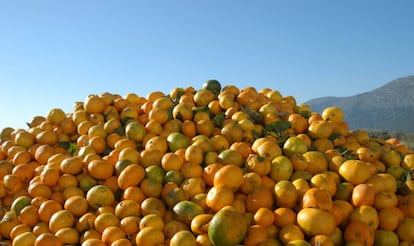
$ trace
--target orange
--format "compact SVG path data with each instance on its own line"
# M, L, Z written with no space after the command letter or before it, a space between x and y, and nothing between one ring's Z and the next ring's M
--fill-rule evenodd
M52 233L56 233L59 230L63 228L72 228L75 224L75 216L68 210L60 210L55 213L50 217L49 224L49 229Z
M163 229L165 224L163 218L162 218L155 214L148 214L141 218L141 219L139 222L139 229L142 230L143 228L150 227L157 228L162 230Z
M374 245L383 246L395 246L400 245L400 241L397 234L395 232L386 230L377 230L376 232L375 230Z
M101 185L95 185L87 191L86 195L86 199L90 207L94 209L97 209L102 206L113 205L115 201L115 197L113 192L107 186Z
M14 241L17 236L26 232L32 232L31 227L27 225L23 224L18 224L11 229L9 237L10 237L10 239Z
M229 149L225 149L218 154L217 158L217 162L221 163L224 165L232 165L240 167L244 164L243 155L242 157L241 153L235 150Z
M336 179L333 175L335 173L328 171L327 172L319 173L314 175L310 180L310 187L322 188L327 190L331 196L335 195L337 191L337 184L338 186Z
M25 246L34 245L36 239L36 235L33 232L29 231L27 232L25 232L18 235L14 238L13 239L13 245L18 245Z
M140 217L132 216L127 216L120 220L119 227L121 229L128 235L132 235L138 232L139 230Z
M247 234L248 226L245 216L232 206L227 206L214 214L209 223L208 230L208 235L211 242L215 245L235 245L241 243Z
M405 217L413 217L414 219L414 194L409 194L400 198L398 204L398 208L401 210Z
M78 181L75 176L74 176L71 174L64 173L66 174L62 174L59 178L58 185L62 190L69 187L76 187L78 185Z
M315 208L302 208L297 214L297 224L301 229L307 236L324 235L329 235L334 232L336 226L334 217L327 211Z
M36 140L34 135L26 131L20 131L15 135L14 139L14 143L19 146L23 147L27 149L34 145L35 141Z
M213 214L198 214L200 215L196 215L192 220L190 225L191 231L197 235L205 233L209 232L208 231L208 224L213 216Z
M280 228L280 230L278 234L278 237L283 244L286 245L290 242L296 240L304 240L305 236L301 229L298 225L294 224L286 224Z
M87 168L89 175L93 177L94 178L104 180L112 176L114 171L114 167L110 162L103 159L96 159L98 160L93 160L87 164Z
M120 219L110 212L104 212L97 215L94 221L94 227L97 232L102 234L102 233L105 229L106 228L110 226L118 226L120 222Z
M246 202L246 210L250 212L255 212L260 208L264 208L262 207L268 208L272 208L274 201L274 195L272 194L272 190L269 189L262 186L259 186L250 193L247 195Z
M38 147L37 146L34 156L35 160L40 164L46 164L48 160L48 158L55 154L53 147L49 145L45 145L41 145Z
M380 192L375 195L374 206L377 210L379 210L386 207L393 207L398 206L398 198L396 194L391 192Z
M249 143L245 142L234 142L230 147L230 149L237 151L241 154L243 159L246 159L252 152L251 145Z
M89 229L94 228L94 222L96 218L97 215L95 213L91 212L87 212L81 216L77 219L75 227L76 229L77 230L82 233L88 230Z
M298 191L297 191L295 186L293 185L291 181L285 180L281 180L276 183L274 187L274 192L275 202L278 207L281 207L294 208L297 204L299 197Z
M344 238L345 242L359 242L363 244L364 245L373 245L374 243L374 239L375 235L366 222L358 221L353 221L346 226L344 233Z
M196 128L198 135L204 135L208 137L210 137L214 134L215 126L213 121L209 119L201 119L203 120L199 120L196 124Z
M315 236L311 238L310 243L312 246L319 245L334 246L335 244L335 243L331 237L326 235L315 235Z
M32 227L38 223L40 219L39 218L38 209L36 206L32 205L27 205L29 206L26 206L20 210L20 214L18 215L18 219L20 223L27 225Z
M234 143L235 142L241 142L243 138L243 129L237 124L233 123L229 123L229 124L224 125L221 130L221 134L227 139L230 145Z
M263 243L268 240L269 236L267 231L266 228L260 225L252 225L248 227L248 229L247 234L243 242L245 246L246 245L259 245L262 243Z
M245 194L248 194L252 192L253 190L262 185L262 180L260 175L256 172L250 172L243 175L243 182L241 186L240 185L239 190Z
M414 218L410 217L405 217L407 218L403 218L399 224L395 232L396 232L398 236L401 241L409 241L413 242L414 240L414 233L412 229L414 225Z
M203 168L202 175L203 180L205 181L208 186L213 186L214 184L214 178L215 174L218 170L224 166L223 164L219 163L211 163Z
M39 219L43 222L44 222L48 223L52 215L57 212L63 209L63 205L56 201L52 200L47 200L43 202L42 202L39 207L38 209Z
M350 222L355 221L362 221L368 224L372 231L374 231L378 228L379 224L379 219L377 210L374 207L365 205L361 205L353 210L349 217L350 221Z
M133 141L137 142L142 141L147 132L146 131L145 126L138 122L134 121L129 123L128 123L125 128L125 134L127 138Z
M366 163L362 161L358 160L347 160L341 164L338 171L342 178L343 178L348 182L354 185L357 185L363 183L371 177L371 173Z
M72 156L74 157L69 157L62 160L60 165L60 169L62 173L67 174L75 175L80 173L84 167L84 163L81 157L77 156Z
M216 212L223 208L224 207L232 204L234 200L234 194L230 187L225 185L215 185L207 192L206 203L207 206L211 209Z
M400 222L404 217L404 216L401 210L396 207L387 207L383 208L378 211L379 227L381 229L393 231L395 230Z
M28 151L22 150L13 155L13 159L12 160L13 164L17 166L17 165L29 163L30 162L32 158L30 153Z
M80 236L78 231L76 229L72 228L61 228L63 229L59 229L55 234L55 236L59 238L61 242L65 245L73 245L78 244L80 240Z
M42 183L52 187L58 184L59 179L60 175L60 169L52 167L48 168L44 168L41 172L40 175L41 181Z
M334 123L339 123L343 121L344 116L343 112L341 108L336 106L332 106L324 109L322 113L322 119L326 121L330 121Z
M272 160L276 157L281 155L282 153L282 149L276 144L270 141L265 141L265 142L259 145L256 152L261 156L270 159L268 160Z
M144 193L146 197L158 197L161 195L162 189L162 183L159 181L152 178L145 178L140 182L139 186Z
M106 246L106 242L105 244L101 239L95 238L87 238L89 239L85 239L82 243L81 246Z
M171 152L167 152L169 153L164 154L161 159L161 165L165 171L176 170L176 171L180 170L184 163L184 160L178 154Z
M123 230L116 226L109 226L105 228L102 233L102 241L107 244L111 244L117 240L119 239L126 238L126 234Z
M152 136L145 144L145 149L147 150L151 150L155 149L159 151L160 151L160 153L164 154L167 152L168 148L168 143L166 137L162 136Z
M363 205L366 205L373 206L376 197L375 193L375 189L371 186L367 184L359 184L355 186L353 190L351 200L352 198L352 204L356 207Z
M302 208L316 208L327 211L331 211L333 204L333 202L330 194L326 189L316 188L309 188L303 195L301 203Z
M243 183L243 173L242 169L236 166L232 165L225 165L216 172L213 180L214 186L219 185L226 185L231 189L234 191L238 189Z
M186 230L182 230L174 234L172 238L170 240L170 245L173 246L177 246L181 245L185 246L190 245L196 245L196 239L192 232Z
M294 136L290 137L284 142L283 147L283 154L290 158L294 155L297 154L302 154L308 151L308 147L305 141L301 138L297 136Z
M276 208L273 213L274 215L274 224L280 228L288 224L295 224L296 222L296 212L292 209L291 208L279 207L280 208Z
M271 161L271 166L270 177L274 180L272 181L277 182L281 180L289 180L293 173L293 167L291 162L289 158L283 155L279 156L278 156Z
M172 112L173 118L178 119L179 119L184 122L184 121L188 120L192 120L193 116L192 104L180 102L174 107Z
M311 151L313 150L303 153L303 156L308 163L310 163L305 170L312 174L315 174L323 172L327 170L328 168L328 162L324 154L318 151Z
M191 198L198 194L203 193L204 193L206 188L206 184L204 180L200 177L192 177L194 178L189 178L185 179L181 185L181 186L190 199Z
M104 111L106 104L105 106L105 101L100 97L97 95L88 95L85 100L84 103L84 108L86 112L91 113L99 113Z
M254 172L261 176L264 176L270 173L271 169L271 162L270 160L260 156L256 154L250 154L247 158L247 170L251 172Z
M267 208L263 207L265 208L260 208L254 213L253 218L253 222L258 225L260 225L266 228L267 227L268 227L274 223L274 212L269 208Z
M291 124L291 128L298 134L305 132L305 130L309 127L307 119L300 114L298 113L294 113L289 115L287 121Z
M161 108L152 108L149 113L148 115L148 119L151 120L158 122L161 124L162 124L166 123L169 119L168 111Z
M307 130L309 136L314 139L323 138L329 138L330 136L333 132L333 126L331 122L323 120L316 120L310 123L309 122L309 126Z
M303 196L303 195L310 187L307 180L303 178L297 178L292 181L292 183L295 187L298 192L298 193L300 200Z
M64 201L64 208L69 211L75 216L80 216L84 214L88 211L88 203L85 197L83 196L78 196L80 195L76 196L73 196Z
M166 206L164 202L160 199L155 197L148 197L143 200L141 204L141 214L144 216L150 214L156 214L161 217L164 218L164 217L166 213Z
M164 243L165 237L163 232L161 229L150 227L146 227L138 232L135 239L137 245L148 246L153 246L158 245Z
M58 237L51 233L40 233L42 234L38 235L34 243L35 246L52 246L50 245L62 246L63 244L61 240Z
M133 245L130 239L126 238L121 238L117 239L111 243L111 246L133 246Z

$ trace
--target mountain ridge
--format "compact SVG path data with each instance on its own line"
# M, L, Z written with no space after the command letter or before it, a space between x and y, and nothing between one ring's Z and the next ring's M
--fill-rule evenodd
M325 107L336 106L341 107L344 113L344 120L347 121L351 129L362 129L409 133L414 133L414 74L409 76L401 77L391 81L376 89L351 96L343 97L322 97L309 100L304 103L309 105L313 111L321 113Z

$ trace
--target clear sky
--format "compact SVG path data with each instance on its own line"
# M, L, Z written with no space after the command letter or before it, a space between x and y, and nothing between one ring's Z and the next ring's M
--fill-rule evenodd
M12 0L0 0L0 127L26 128L25 123L37 115L45 116L51 108L60 108L71 113L74 102L84 100L88 94L110 92L124 95L130 91L142 96L156 90L167 92L176 87L194 86L198 90L206 79L218 79L223 85L232 84L240 87L253 86L259 89L265 87L279 90L284 95L292 95L300 103L316 97L329 96L350 96L375 89L396 78L414 74L414 0L349 0L345 1L299 0L159 0L149 1L127 0L118 1L100 0Z

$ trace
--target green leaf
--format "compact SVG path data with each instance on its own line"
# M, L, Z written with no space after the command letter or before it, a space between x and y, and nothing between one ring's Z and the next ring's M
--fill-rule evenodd
M267 132L272 132L272 131L276 132L280 134L284 131L290 128L291 126L290 122L281 120L279 121L275 121L265 126L264 131Z
M226 117L224 113L222 112L219 113L212 119L216 127L222 128L223 127L224 121Z
M256 124L263 124L264 122L263 116L259 113L258 112L244 107L240 107L241 111L247 114L252 122Z

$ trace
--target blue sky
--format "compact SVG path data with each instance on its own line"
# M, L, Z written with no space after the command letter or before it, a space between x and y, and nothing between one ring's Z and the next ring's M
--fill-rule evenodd
M190 86L199 88L206 79L218 79L223 85L230 84L240 87L253 86L259 89L265 87L279 90L284 95L292 95L301 103L316 97L329 96L349 96L375 89L396 78L414 74L414 23L413 19L414 1L358 0L341 1L303 0L282 1L276 0L158 0L152 1L64 0L12 1L0 0L0 82L1 86L0 107L0 127L25 128L25 123L37 115L45 116L50 109L57 107L71 113L74 102L84 100L88 94L110 92L124 95L131 92L144 96L152 91L159 90L168 93L172 88Z

